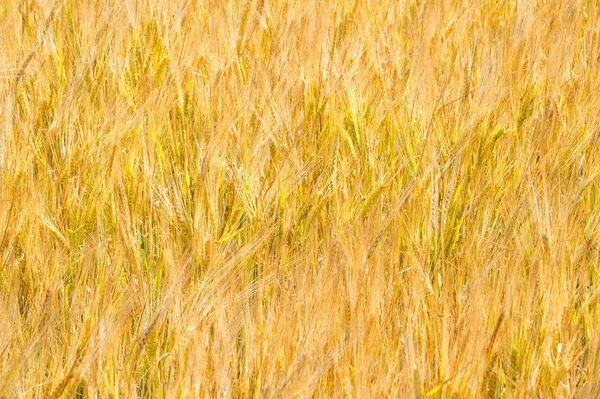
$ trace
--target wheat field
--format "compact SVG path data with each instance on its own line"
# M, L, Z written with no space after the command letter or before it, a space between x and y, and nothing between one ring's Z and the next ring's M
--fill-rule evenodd
M302 0L4 0L0 2L0 398L600 398L600 4L593 0Z

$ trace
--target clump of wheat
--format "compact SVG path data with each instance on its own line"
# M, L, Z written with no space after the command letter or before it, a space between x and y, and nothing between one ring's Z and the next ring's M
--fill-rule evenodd
M134 0L5 0L0 3L0 397L358 397L598 397L600 393L599 233L600 219L600 96L600 8L590 1L432 1Z

